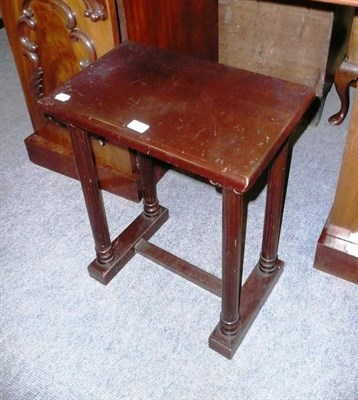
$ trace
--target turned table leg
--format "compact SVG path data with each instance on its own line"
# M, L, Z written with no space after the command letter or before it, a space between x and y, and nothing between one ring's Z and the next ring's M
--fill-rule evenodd
M86 205L93 235L95 243L95 247L98 263L105 266L110 264L114 257L114 252L110 237L103 201L102 194L99 187L96 167L94 162L91 143L87 132L79 128L69 125L68 129L70 134L74 154L78 172Z
M246 206L243 195L227 189L223 189L223 254L222 287L222 309L219 323L214 330L209 338L209 347L231 360L236 351L278 280L282 273L284 264L278 258L277 254L287 178L288 143L286 143L278 155L270 169L268 183L262 248L259 261L241 288L244 247L246 223Z
M246 212L243 195L235 193L233 190L223 188L222 234L222 306L220 318L220 330L225 335L231 336L237 334L239 323L239 309L242 274L242 270L244 246L244 237L246 222Z
M272 274L278 266L278 248L285 194L287 179L287 163L289 146L287 142L277 157L269 172L267 190L265 218L261 253L259 263L259 269L266 274Z
M143 155L139 155L139 163L142 176L144 212L140 215L122 232L111 242L101 191L99 187L97 173L90 140L86 131L70 125L69 130L78 172L82 187L94 239L97 258L88 266L89 275L104 284L108 284L113 278L128 262L134 256L136 244L142 239L149 239L162 225L168 218L168 211L159 205L157 198L152 159Z
M142 188L143 202L144 214L148 217L154 217L158 215L160 208L157 196L156 185L156 181L154 171L153 159L150 157L140 153L138 156L138 161L142 182Z

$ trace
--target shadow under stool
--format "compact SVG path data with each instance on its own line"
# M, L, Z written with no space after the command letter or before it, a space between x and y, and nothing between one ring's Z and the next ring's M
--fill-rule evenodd
M41 99L38 103L45 114L68 127L95 243L96 259L88 266L90 275L106 285L136 253L155 261L159 264L220 297L221 301L220 319L209 339L209 346L228 358L232 358L242 340L282 273L283 265L277 254L288 170L289 138L305 115L316 95L311 89L301 85L195 58L130 42L124 42L74 77L49 96ZM220 279L153 244L149 240L168 218L168 210L159 204L153 170L157 159L214 183L222 189L222 275ZM91 136L120 147L126 147L135 152L142 180L143 211L118 237L111 241L91 146ZM262 247L257 264L242 286L242 273L246 216L247 193L268 168L268 185Z

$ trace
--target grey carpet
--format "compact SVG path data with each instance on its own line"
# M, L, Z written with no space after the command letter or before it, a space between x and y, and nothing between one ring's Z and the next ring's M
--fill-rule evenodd
M29 118L4 30L0 30L1 202L1 353L0 398L4 400L85 400L152 399L195 400L233 399L268 400L286 399L308 400L357 399L357 324L357 301L358 287L312 268L316 243L332 204L348 123L334 129L327 122L328 116L337 110L338 100L334 90L329 94L322 120L316 129L310 128L301 136L294 148L280 247L280 257L287 262L284 273L232 361L228 361L208 348L207 339L218 320L220 309L219 299L137 255L106 288L88 276L86 267L95 255L79 182L31 164L22 141L32 130ZM220 276L220 228L221 196L211 187L171 170L158 185L160 201L170 209L171 218L154 237L154 242ZM261 239L264 197L263 193L249 205L245 277L257 260ZM115 235L140 212L141 206L105 193L111 232Z

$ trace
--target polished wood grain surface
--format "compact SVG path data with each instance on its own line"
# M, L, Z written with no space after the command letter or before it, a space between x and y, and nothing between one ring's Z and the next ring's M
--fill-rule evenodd
M218 57L218 0L155 0L155 7L152 0L117 0L121 25L121 29L122 37L145 44L155 45L164 49L169 49L215 61Z
M182 168L187 168L204 177L241 191L247 191L272 158L276 149L282 145L314 98L313 90L304 86L241 70L193 58L133 43L127 42L102 58L101 62L87 68L49 97L40 101L42 110L57 118L88 130L96 128L96 132L103 132L110 143L131 147L135 144L136 149ZM147 132L140 134L126 127L133 120L138 120L150 126ZM65 103L54 98L60 91L71 96ZM250 153L246 152L250 144Z

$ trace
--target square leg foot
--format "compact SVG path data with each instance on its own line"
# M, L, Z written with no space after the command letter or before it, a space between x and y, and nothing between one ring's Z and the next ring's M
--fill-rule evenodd
M209 347L229 359L232 359L235 353L262 307L276 284L283 271L284 264L281 260L277 260L277 269L271 274L266 274L262 273L257 265L253 270L243 286L241 294L240 317L240 322L238 332L233 336L224 335L220 329L219 323L209 337Z
M96 258L88 267L89 275L103 284L107 285L135 254L135 246L142 238L146 240L150 239L155 233L169 218L169 213L167 209L163 207L160 207L159 214L154 217L148 217L143 213L138 216L112 243L114 250L114 258L111 262L104 264L99 263Z

